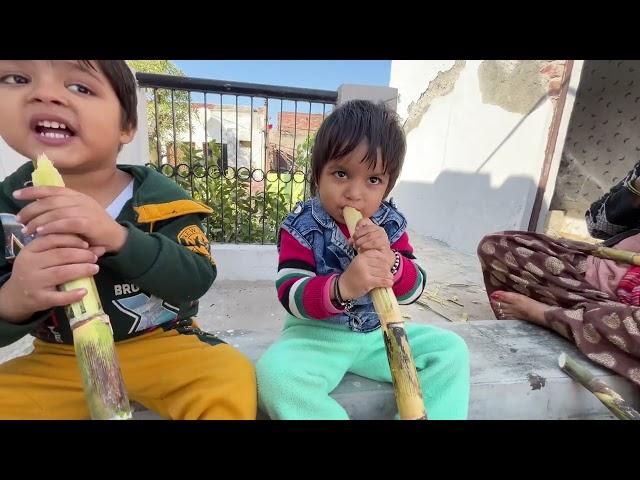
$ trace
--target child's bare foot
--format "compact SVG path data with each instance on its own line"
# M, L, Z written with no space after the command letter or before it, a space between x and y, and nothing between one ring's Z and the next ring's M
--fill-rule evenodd
M500 291L496 291L491 296L491 305L498 319L516 319L529 321L545 327L544 313L552 307L545 304L518 293Z

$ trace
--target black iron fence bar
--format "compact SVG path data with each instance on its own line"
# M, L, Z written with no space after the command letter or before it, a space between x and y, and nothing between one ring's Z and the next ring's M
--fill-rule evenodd
M310 164L309 153L309 144L311 124L311 119L312 105L313 104L309 103L308 124L307 132L306 149L306 160L304 168L304 173L305 183L303 191L303 201L307 201L307 182L306 182L308 170Z
M297 113L298 103L299 102L295 101L294 106L294 125L293 146L292 151L291 172L292 180L294 179L297 170L295 161L296 159L296 146L297 124ZM290 191L290 199L289 212L291 212L293 207L292 205L293 201L293 195L294 187L293 189L293 182Z
M204 155L205 173L207 179L209 175L208 156L209 158L208 151L207 113L208 110L207 105L207 93L205 92L203 97L204 105L204 132L205 134L204 141L205 139L203 153L204 151ZM208 206L209 203L209 186L206 182L205 191L205 201ZM207 219L206 226L206 233L208 237L210 230L209 224L210 225L209 219Z
M171 110L172 114L173 146L173 156L174 162L177 166L177 159L178 161L177 152L177 147L176 124L175 109L174 100L174 96L175 92L172 88L171 93ZM178 182L176 175L175 181Z
M192 123L191 100L191 92L188 92L188 110L189 132L189 156L190 172L193 172L193 150L192 127ZM191 192L194 193L194 187L193 174L189 174Z
M220 206L221 222L222 234L224 238L224 198L223 194L224 190L223 186L227 171L228 164L224 161L229 159L225 158L223 148L223 126L224 122L223 107L223 98L222 93L219 94L220 100L220 136L219 159L220 164L217 166L220 174ZM236 137L238 130L236 125Z
M154 99L154 105L155 127L156 142L157 156L157 161L159 166L161 163L161 150L160 141L159 120L158 122L159 117L158 108L157 89L153 89Z
M284 112L283 105L283 99L280 99L280 119L278 128L279 130L278 153L276 157L277 164L275 169L280 173L280 160L282 157L282 146L281 148L282 133L283 127L282 129L283 113ZM276 218L280 219L280 203L279 200L276 204ZM277 181L277 196L280 192L280 174L278 174Z
M175 89L214 93L266 97L279 99L319 102L336 104L338 97L337 91L324 90L262 84L257 84L219 80L146 73L138 72L136 76L140 87Z
M294 203L294 186L297 198L306 200L310 177L309 161L311 130L317 130L312 124L313 103L322 105L322 119L335 106L338 92L223 81L138 73L139 85L154 96L150 99L154 106L155 137L157 162L154 168L182 185L218 212L218 218L210 217L204 222L207 236L217 241L240 243L271 243L275 241L281 216L292 210ZM193 105L192 93L203 94L204 108L204 155L202 160L195 160L192 111ZM264 143L264 163L257 168L253 164L254 134L253 112L255 104L254 97L264 99ZM249 169L240 166L240 135L239 96L249 97L250 107L248 154ZM228 161L227 143L230 138L225 141L225 95L236 97L229 104L235 114L235 165ZM178 102L183 116L185 105L188 113L188 146L189 162L179 160L183 147L178 145ZM210 105L208 95L219 95L220 141L215 133L209 138L213 125L209 125L209 117L215 118L216 104ZM308 116L305 150L297 151L300 142L298 128L298 113ZM271 100L280 103L276 135L268 135L272 127L269 116ZM165 149L160 144L167 141L161 139L161 127L173 140L171 145L165 144L166 150L172 150L173 158L163 162ZM309 103L307 112L298 112L298 101ZM293 112L284 112L284 101L294 102ZM169 102L169 112L160 112L160 100ZM293 128L284 128L291 120L287 115L293 114ZM283 130L287 130L287 143L283 145ZM248 196L242 189L242 197L239 182L243 182L243 189L248 187ZM167 91L169 99L160 95L159 90ZM300 193L294 184L302 183L303 189ZM197 191L193 182L201 178ZM257 185L255 198L253 193L254 181ZM167 115L172 125L165 125ZM300 162L305 154L304 166ZM252 220L257 217L255 226ZM218 188L220 196L218 205Z
M253 104L254 98L250 97L251 102L250 109L250 126L249 131L250 141L249 166L250 174L253 169ZM248 235L251 239L252 213L253 205L252 190L252 186L253 180L250 176L249 183L249 212L248 231ZM262 243L264 243L264 239L262 239Z
M268 139L268 130L269 108L269 102L268 98L265 98L265 132L264 136L265 150L265 161L264 166L267 171L268 151L269 146ZM264 172L263 179L263 193L262 197L263 203L263 212L266 212L267 176L266 172ZM262 244L266 243L265 242L265 228L266 214L263 213L262 218Z

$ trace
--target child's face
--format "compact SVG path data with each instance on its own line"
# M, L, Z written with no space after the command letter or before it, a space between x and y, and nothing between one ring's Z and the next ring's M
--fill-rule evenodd
M0 61L0 134L11 147L26 157L34 159L41 153L45 153L62 172L83 172L90 168L100 168L114 163L120 145L131 141L136 129L122 129L120 102L108 81L102 72L89 69L75 61Z
M364 141L349 154L339 159L330 160L323 168L319 178L317 190L322 204L326 211L338 222L345 223L342 211L345 206L350 206L360 211L364 217L370 217L379 209L390 180L389 174L383 173L383 166L380 152L378 150L378 156L374 169L369 169L366 162L362 162L367 152L368 145Z

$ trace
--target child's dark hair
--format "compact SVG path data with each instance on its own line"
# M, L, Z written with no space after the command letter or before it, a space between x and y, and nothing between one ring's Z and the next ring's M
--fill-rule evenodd
M85 68L89 68L96 71L96 64L108 80L118 99L121 107L122 119L122 128L137 128L137 95L136 91L137 83L131 70L124 60L97 60L93 61L85 60L80 60L80 65Z
M362 161L367 163L368 168L374 168L377 157L377 152L380 148L384 172L389 174L390 180L385 196L389 193L394 186L401 170L406 150L406 143L403 130L399 122L397 114L391 110L383 103L375 103L365 100L353 100L345 103L336 108L324 121L317 132L312 152L311 166L312 170L311 185L311 193L315 194L318 181L325 165L330 161L347 155L357 148L363 140L368 143L368 151Z

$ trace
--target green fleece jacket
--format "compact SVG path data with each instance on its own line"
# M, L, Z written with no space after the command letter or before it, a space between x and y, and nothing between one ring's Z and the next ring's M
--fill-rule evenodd
M192 200L188 194L173 181L148 167L124 165L117 166L134 178L134 197L126 203L116 220L128 230L128 237L122 249L115 254L107 254L99 259L100 272L94 277L103 307L110 318L116 343L160 327L167 328L198 313L198 300L209 288L215 279L217 271L209 250L209 244L202 230L201 222L212 210ZM30 319L20 324L14 324L0 318L0 347L8 345L29 334L48 342L72 344L74 339L63 307L35 313ZM12 192L30 184L33 164L29 161L0 183L0 247L5 246L0 251L0 286L9 279L13 265L9 226L26 203L12 199Z

